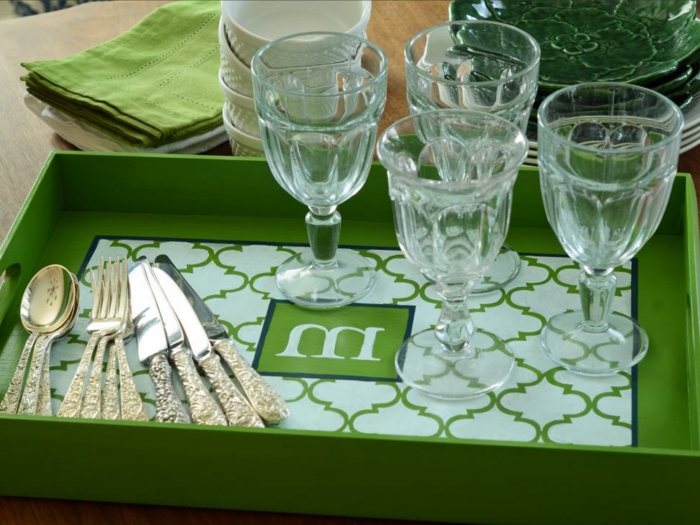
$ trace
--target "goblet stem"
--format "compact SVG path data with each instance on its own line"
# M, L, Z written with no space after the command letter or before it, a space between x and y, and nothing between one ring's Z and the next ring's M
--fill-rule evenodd
M615 293L617 280L614 274L610 271L586 271L580 273L579 282L580 298L584 320L582 326L583 329L589 332L600 333L609 329L608 318L612 310L612 303Z
M435 328L435 335L445 351L453 354L462 353L468 356L473 354L472 340L475 329L467 304L468 293L461 287L462 291L455 294L450 290L437 285L438 293L442 299L442 310Z
M325 267L332 266L335 262L336 254L339 242L341 223L341 215L333 208L318 209L311 207L305 218L306 219L307 233L313 257L313 265L319 267Z

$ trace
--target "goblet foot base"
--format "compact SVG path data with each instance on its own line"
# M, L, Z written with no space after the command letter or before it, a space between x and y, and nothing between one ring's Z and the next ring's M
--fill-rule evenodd
M618 313L612 313L608 319L608 329L600 332L587 331L583 327L583 317L581 311L561 313L551 318L541 332L541 341L544 352L553 362L575 373L591 376L600 376L611 375L634 366L642 360L648 349L648 336L642 327L633 319Z
M471 294L483 294L498 290L504 287L515 279L520 272L521 264L521 260L518 253L508 245L504 244L495 260L482 278L472 291Z
M327 266L315 265L310 250L305 250L284 262L276 271L276 283L279 289L288 300L300 306L313 309L326 309L340 307L354 302L366 295L373 287L375 279L375 271L370 261L354 252L342 249L337 251L335 261Z
M472 341L473 352L446 352L437 339L433 330L429 329L416 333L406 340L397 352L395 363L398 374L405 383L431 397L448 400L467 399L484 394L501 386L508 378L515 362L513 354L508 345L494 334L480 329L475 330Z

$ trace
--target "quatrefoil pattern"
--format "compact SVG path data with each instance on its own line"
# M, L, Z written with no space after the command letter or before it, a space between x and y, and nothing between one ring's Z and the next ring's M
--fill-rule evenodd
M629 446L634 442L633 392L636 387L629 372L598 380L573 375L547 360L540 350L539 333L547 318L562 311L578 308L578 266L565 256L523 255L522 271L516 280L505 290L469 299L475 324L500 335L510 344L518 360L510 380L497 391L476 399L460 402L433 401L400 382L289 376L266 377L288 402L291 414L279 427L356 434L373 434L617 446ZM193 240L156 241L121 239L98 239L85 262L86 269L95 266L101 258L126 256L131 262L144 255L153 261L160 252L168 255L220 320L246 359L253 363L264 328L270 299L284 299L275 287L274 274L278 265L300 249L296 246L200 242ZM378 274L376 288L362 303L414 306L413 332L430 327L437 319L440 305L427 280L395 249L360 250L375 263ZM87 341L86 328L92 299L85 273L81 277L80 316L73 331L55 345L51 355L52 397L56 411L73 375ZM137 361L135 341L126 346L135 380L150 417L155 415L155 393L146 369ZM632 271L630 265L618 270L618 288L614 309L629 315L632 310ZM180 396L186 401L182 388L176 384Z

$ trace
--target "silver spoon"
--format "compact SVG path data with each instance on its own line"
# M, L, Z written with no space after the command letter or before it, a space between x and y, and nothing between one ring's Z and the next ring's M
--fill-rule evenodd
M77 291L71 273L61 265L52 265L42 269L34 276L25 289L20 306L20 317L23 325L30 335L20 356L19 362L6 393L0 405L0 413L16 413L20 404L20 395L23 399L23 388L25 375L30 354L32 358L27 384L29 391L26 401L22 399L23 403L36 406L36 395L43 365L43 352L30 352L39 336L57 331L65 325L71 316Z
M55 333L55 337L48 339L44 342L44 363L40 382L36 413L38 415L42 415L49 416L53 415L51 403L50 380L50 352L52 343L56 340L61 338L71 331L74 326L78 316L79 290L79 284L75 275L71 274L73 279L76 292L74 302L73 311L69 320L65 326Z
M37 409L41 380L47 353L53 342L72 321L77 314L75 305L78 289L75 278L71 272L59 265L53 265L44 276L43 283L39 283L35 290L36 301L31 302L26 309L26 317L48 322L52 314L56 315L57 321L51 324L51 329L44 333L37 339L32 355L27 378L22 392L22 396L17 413L22 414L35 414ZM21 308L21 315L25 312L25 308Z

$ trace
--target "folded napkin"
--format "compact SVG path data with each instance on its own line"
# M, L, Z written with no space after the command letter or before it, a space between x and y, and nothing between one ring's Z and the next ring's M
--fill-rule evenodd
M24 98L25 105L57 134L64 139L81 150L90 151L140 153L163 153L198 154L209 150L228 141L228 135L224 126L218 127L196 135L152 148L140 148L115 139L83 122L79 122L26 92Z
M159 8L131 30L112 40L81 53L57 60L22 63L29 72L24 78L28 93L63 113L118 140L137 147L152 148L204 133L222 125L221 109L224 102L217 80L219 62L217 29L220 12L220 2L182 0Z

